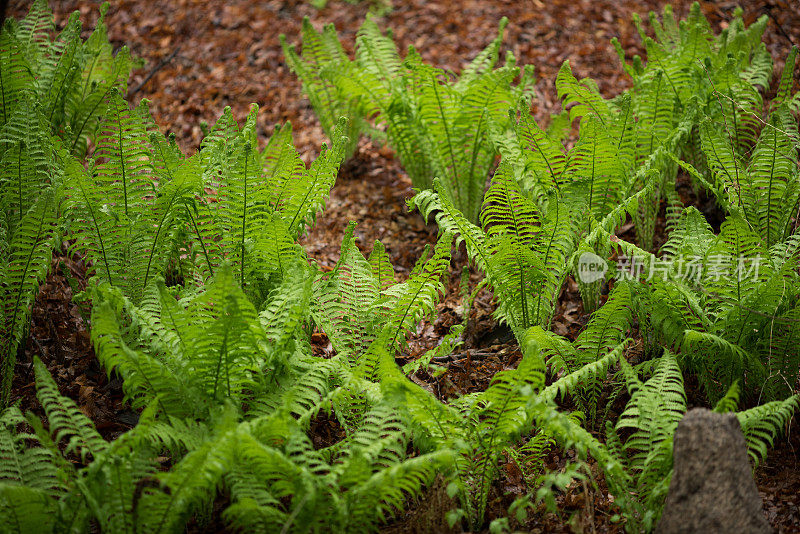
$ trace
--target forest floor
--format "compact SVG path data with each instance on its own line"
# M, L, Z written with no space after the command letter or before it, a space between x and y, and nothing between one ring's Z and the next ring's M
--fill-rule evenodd
M212 125L227 105L242 122L252 102L259 104L259 136L265 142L276 124L292 121L296 145L310 162L326 139L296 77L285 66L278 33L285 33L290 43L298 43L302 18L307 15L316 26L334 22L346 49L351 53L356 32L368 11L369 1L354 5L334 0L319 11L308 2L233 0L212 3L204 0L114 0L107 16L110 40L115 47L127 46L147 63L131 77L128 96L132 104L147 98L154 118L165 132L173 132L187 154L199 148L202 120ZM427 63L457 72L495 37L501 16L509 17L503 50L513 52L519 64L534 64L539 81L532 110L541 125L560 109L555 92L555 75L564 60L569 59L577 77L594 77L603 95L610 98L630 86L609 39L618 37L629 58L643 52L631 15L663 10L664 2L653 0L394 0L394 10L377 20L383 28L391 28L401 51L413 44ZM134 426L138 416L123 403L119 379L108 379L93 355L83 308L71 298L85 286L86 264L64 245L54 256L51 271L35 302L29 336L20 352L13 394L25 409L36 409L31 359L40 354L64 393L73 398L107 438L115 437ZM325 211L302 241L311 259L323 267L335 265L347 221L356 221L359 246L367 253L376 239L382 240L395 266L398 280L405 278L426 245L435 241L437 229L406 209L405 200L413 195L410 182L390 150L363 140L355 158L343 166ZM465 343L446 364L447 372L435 378L421 372L413 378L443 399L486 388L495 372L515 365L521 355L509 332L494 322L492 294L485 290L476 298ZM766 516L777 532L800 532L800 431L795 424L755 473ZM537 513L523 528L535 532L622 531L609 520L614 511L598 469L591 484L577 485L559 498L560 514ZM800 44L800 10L795 0L742 0L747 25L763 14L771 18L764 38L779 70L792 44ZM436 344L461 315L459 285L466 257L456 254L449 286L433 325L424 321L403 357L410 360ZM418 504L385 528L385 532L446 532L443 516L449 506L444 489L438 485ZM573 339L587 321L574 281L563 290L551 329ZM525 489L519 469L510 461L495 488L487 514L490 519L502 516L510 502ZM98 16L98 3L86 0L51 1L60 28L73 10L80 10L87 36ZM731 19L736 1L702 2L702 10L717 32ZM20 18L26 13L30 3L11 0L7 16ZM704 403L695 385L687 384L690 406ZM547 459L547 468L556 469L567 460L554 451ZM678 16L686 16L691 3L683 0L671 2ZM331 349L323 335L314 335L313 342L321 353ZM322 439L334 430L321 421L314 427ZM703 211L714 211L706 199L689 199ZM192 530L214 532L223 528L215 522Z

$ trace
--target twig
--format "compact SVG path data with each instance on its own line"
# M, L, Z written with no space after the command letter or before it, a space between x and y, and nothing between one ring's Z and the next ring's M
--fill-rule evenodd
M768 17L775 23L780 33L793 45L797 46L797 45L789 34L785 30L779 21L774 17L771 10L775 7L772 3L768 2L765 7L766 7Z
M57 363L63 364L62 348L62 344L55 325L51 317L48 313L47 317L48 325L55 339L55 347L54 356Z
M129 99L146 85L154 75L172 61L172 60L180 51L182 44L179 44L173 51L173 52L163 59L154 67L150 71L141 82L134 88L128 91L127 98Z

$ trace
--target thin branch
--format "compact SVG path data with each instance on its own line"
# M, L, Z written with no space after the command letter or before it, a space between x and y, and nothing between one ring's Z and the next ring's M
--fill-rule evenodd
M768 2L765 7L767 12L768 17L774 22L777 27L779 31L792 45L797 46L797 45L789 34L785 30L777 18L773 16L772 9L776 7L771 3Z
M134 88L129 90L127 95L127 99L130 100L132 96L142 89L150 80L155 74L169 64L180 51L182 44L179 44L173 51L173 52L163 59L155 66L154 66L141 82Z

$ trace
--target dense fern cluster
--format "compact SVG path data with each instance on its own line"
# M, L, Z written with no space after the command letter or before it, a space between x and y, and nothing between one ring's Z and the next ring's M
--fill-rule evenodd
M302 57L282 38L285 53L290 65L303 82L305 90L326 131L338 115L345 113L353 118L351 148L347 154L352 156L359 133L364 132L379 140L386 140L398 155L414 186L420 189L430 189L434 177L440 179L452 202L473 222L477 221L487 178L494 164L496 149L490 138L493 132L503 132L510 127L509 111L515 109L520 100L526 101L532 92L533 72L530 67L518 68L514 57L508 54L504 66L496 68L506 20L501 21L498 37L468 65L456 80L450 74L424 63L416 50L411 46L406 56L401 57L391 37L384 34L372 18L367 18L357 34L355 60L350 60L344 52L333 27L329 25L320 34L304 19Z
M18 344L26 331L28 313L39 284L49 268L52 247L59 234L57 230L64 172L71 153L81 158L85 153L88 141L97 139L100 118L107 97L114 91L125 91L130 71L134 64L127 49L123 47L114 55L108 41L104 19L108 6L103 4L95 30L85 42L80 38L81 23L76 12L53 39L53 21L45 0L35 1L27 17L21 21L5 20L0 35L0 184L0 253L4 259L0 271L0 368L3 377L0 387L0 407L8 403Z
M767 19L746 28L738 16L716 36L697 6L679 23L666 8L662 21L651 15L654 39L639 25L648 58L624 65L633 89L608 100L591 79L577 80L565 62L555 83L564 111L543 129L528 114L533 74L510 57L498 68L501 34L456 77L424 63L412 47L404 57L370 17L357 36L355 59L348 58L332 26L318 32L304 20L301 54L282 40L288 63L301 79L330 143L308 167L293 146L291 124L278 127L260 149L254 106L242 126L227 108L190 158L160 132L144 102L132 110L123 97L131 61L125 49L112 56L102 20L84 43L76 15L53 42L49 12L40 0L25 20L7 23L0 37L2 109L0 128L0 255L1 337L4 410L0 416L0 516L10 532L183 532L189 520L203 524L217 508L226 524L243 531L371 531L409 504L439 475L456 504L446 518L476 531L486 527L489 496L507 458L519 464L529 491L508 510L520 523L535 500L553 504L552 491L583 475L580 465L538 476L546 450L557 445L595 458L629 532L652 530L659 518L672 472L672 436L687 407L684 376L694 375L716 411L736 412L755 465L800 406L798 333L800 292L798 93L791 92L797 49L790 52L773 102L764 103L773 61L760 41ZM109 443L71 400L62 396L42 361L33 362L44 419L7 405L17 350L38 285L48 270L53 245L65 237L90 264L91 337L100 364L122 380L126 401L140 414L136 427ZM297 242L323 208L342 161L354 153L361 132L390 143L419 192L408 203L440 226L440 236L401 283L380 241L364 256L349 225L334 269L322 270ZM497 300L496 318L510 327L523 355L516 367L497 373L485 391L442 400L410 378L463 343L464 324L455 324L439 346L401 368L395 361L421 320L434 316L451 265L451 251L461 245ZM589 321L573 341L548 330L568 276L577 279ZM696 187L714 196L727 217L717 234L699 210L682 205L675 186L681 168ZM325 333L334 351L323 358L311 348L312 331ZM668 240L656 250L654 221L664 207ZM616 421L611 420L609 393L628 402ZM323 419L335 434L321 441L313 426ZM615 234L630 219L636 238L628 242ZM606 269L586 278L586 257ZM636 337L643 341L644 357L629 358ZM510 528L509 517L492 523L494 531ZM606 426L603 440L588 431ZM564 143L576 125L575 143Z

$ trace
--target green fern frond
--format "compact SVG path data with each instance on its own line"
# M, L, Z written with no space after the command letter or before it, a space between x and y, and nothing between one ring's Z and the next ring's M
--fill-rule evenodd
M585 384L604 379L610 367L615 363L623 359L624 352L630 340L626 339L606 355L595 361L587 364L581 367L574 372L560 378L556 381L542 390L540 396L545 402L554 401L560 393L563 398L567 394L573 391L578 390Z
M734 381L728 391L716 404L713 411L717 413L723 413L736 412L738 407L740 390L738 385L738 381Z
M113 306L110 292L102 287L97 289L100 293L93 308L93 319L92 338L98 358L108 371L115 370L125 378L123 384L126 397L134 407L144 406L157 396L166 415L186 416L198 407L190 403L190 399L197 397L192 388L178 373L178 369L172 369L168 363L153 358L141 351L129 346L124 339L116 316L122 311L121 303ZM172 309L165 306L164 315L182 311L176 304ZM174 351L178 347L168 347ZM181 337L181 343L189 343L184 341Z
M89 418L84 415L73 401L59 393L58 388L41 360L36 358L34 362L37 390L37 396L45 411L49 424L50 430L54 435L54 440L57 444L67 439L65 454L72 452L78 453L84 462L90 454L95 459L108 448L108 444L95 429Z
M131 111L119 91L115 89L111 93L107 109L99 128L99 135L94 156L96 163L94 170L98 185L102 186L109 208L131 219L134 215L134 209L145 201L145 197L152 187L152 169L148 152L148 139L144 125L141 120L146 104L141 104L138 109Z
M795 395L782 401L774 401L736 414L743 431L748 448L748 454L755 468L767 455L767 449L773 445L776 435L784 431L794 413L800 410L800 396Z
M8 405L16 359L17 348L26 329L29 313L40 284L49 269L53 243L57 229L56 193L53 187L46 187L19 221L7 245L6 267L2 271L3 278L0 287L0 320L0 372L2 372L2 388L0 392L0 406L6 407Z
M0 483L0 515L4 522L4 530L9 533L20 534L31 532L40 532L44 533L55 532L59 521L57 504L47 492L28 486L23 486L14 484Z
M326 25L322 32L317 32L310 22L309 17L304 17L302 27L302 54L298 54L293 46L288 45L285 36L281 33L280 40L287 63L303 83L303 88L322 125L323 130L331 142L335 142L334 132L341 116L349 119L346 131L342 132L347 138L347 143L344 149L344 159L349 159L356 150L360 134L364 128L358 95L348 94L337 81L339 77L347 77L354 67L338 40L335 28L332 24Z
M230 419L230 414L222 414L215 427L215 433L207 438L201 445L190 452L168 472L157 477L152 484L145 485L136 507L137 530L143 532L166 533L177 532L183 529L191 514L204 506L213 499L226 474L233 465L234 457L231 452L236 450L244 436L237 432L237 428Z
M590 77L579 81L572 74L570 62L566 60L559 70L556 80L557 94L564 108L570 107L570 122L579 117L595 117L603 126L610 122L611 111L607 102L599 93L596 83Z
M394 301L391 307L380 337L387 342L386 346L393 350L399 343L404 342L408 334L415 328L418 321L428 314L433 312L440 296L444 290L442 280L450 265L450 255L452 244L452 234L444 234L439 237L430 259L426 259L426 254L420 259L408 280L391 288Z
M461 338L464 330L464 325L452 325L447 335L443 337L438 345L418 358L404 365L402 369L404 374L412 374L421 369L425 369L435 360L446 356L450 354L465 341Z
M59 477L54 452L46 447L32 447L28 443L39 440L36 435L24 432L17 432L17 428L26 421L17 407L12 406L6 409L0 417L2 428L0 432L0 455L3 459L0 463L0 484L7 486L18 486L40 491L49 496L57 495L65 489L63 482Z
M315 298L312 304L312 313L316 321L328 336L337 353L354 361L366 350L375 338L380 322L386 315L381 309L383 301L381 283L372 266L363 256L355 243L353 235L355 226L352 222L346 230L336 268L327 278L318 282L315 288Z
M417 208L425 219L429 220L432 214L441 231L454 234L456 247L464 242L469 257L478 268L486 272L488 267L489 252L485 244L486 236L480 227L470 222L453 204L444 192L441 184L438 180L434 180L433 190L421 190L409 201L409 205Z

